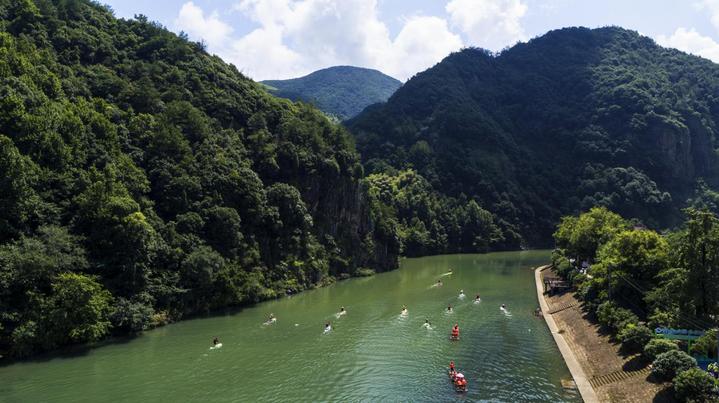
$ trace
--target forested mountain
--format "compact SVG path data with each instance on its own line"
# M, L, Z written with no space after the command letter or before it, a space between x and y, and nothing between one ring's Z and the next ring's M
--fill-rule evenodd
M292 100L308 102L313 104L326 113L339 119L344 120L355 116L368 106L372 104L385 101L401 86L401 82L376 70L349 66L337 66L316 71L306 76L298 78L285 80L270 80L262 81L274 95Z
M569 28L554 31L495 55L479 49L467 49L454 53L432 68L407 81L385 104L372 106L347 123L355 135L368 172L391 178L403 174L397 170L414 169L432 187L451 199L471 199L493 214L506 245L519 241L528 246L547 245L559 216L603 205L627 217L635 218L656 229L674 226L680 221L680 208L689 203L717 206L718 162L719 66L705 59L661 47L651 39L620 28L610 27L601 29ZM447 229L437 214L427 214L420 226L426 229L427 239L435 239ZM405 219L405 228L416 226Z
M347 132L312 107L272 97L262 87L216 57L208 55L201 44L190 42L141 17L130 21L116 19L106 7L85 0L0 0L0 267L0 354L21 356L67 344L97 340L109 334L128 334L190 314L269 298L326 283L336 278L395 268L400 246L394 225L373 212L359 157Z

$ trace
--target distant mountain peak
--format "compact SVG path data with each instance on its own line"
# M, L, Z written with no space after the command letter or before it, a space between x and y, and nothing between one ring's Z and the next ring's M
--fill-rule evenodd
M312 103L324 112L341 120L348 119L357 115L369 105L387 100L402 84L399 80L393 78L377 70L352 66L336 66L322 69L301 77L284 80L266 80L262 82L273 95L297 101L302 101Z

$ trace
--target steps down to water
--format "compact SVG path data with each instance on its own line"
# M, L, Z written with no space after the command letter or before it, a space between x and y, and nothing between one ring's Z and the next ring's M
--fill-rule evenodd
M590 380L590 384L595 388L619 381L632 377L642 375L648 375L650 371L649 366L639 370L631 371L627 371L621 370L617 371L607 374L595 377Z

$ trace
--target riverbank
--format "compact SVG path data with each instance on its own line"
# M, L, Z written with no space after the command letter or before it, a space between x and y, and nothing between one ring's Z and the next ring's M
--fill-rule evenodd
M538 298L546 321L564 357L585 402L664 402L672 401L662 393L666 385L648 382L650 371L638 356L625 356L620 353L620 344L612 341L610 337L602 331L599 325L589 320L581 309L580 303L572 291L550 296L543 294L543 281L545 276L549 277L553 274L547 265L535 269L535 279Z
M599 401L595 392L589 381L582 365L580 364L574 351L569 345L563 334L565 332L558 327L550 312L551 312L547 300L544 295L542 270L547 270L548 266L543 266L535 269L535 280L538 299L543 316L571 374L583 400L587 403L594 403Z

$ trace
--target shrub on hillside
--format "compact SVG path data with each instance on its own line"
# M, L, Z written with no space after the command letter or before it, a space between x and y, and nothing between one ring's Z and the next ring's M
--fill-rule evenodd
M598 306L597 311L597 318L600 324L615 331L619 330L625 327L629 324L633 324L638 322L638 317L629 310L618 306L618 305L611 301L606 301Z
M668 381L673 379L677 374L697 366L696 360L683 351L674 350L659 354L653 363L652 370L652 374L660 380Z
M719 386L719 382L708 373L698 368L692 368L678 374L674 379L674 385L675 395L679 401L686 402L719 402L719 398L717 395L717 389Z
M619 331L618 338L621 342L624 349L629 352L636 352L641 350L652 338L654 336L652 331L647 327L643 325L639 325L632 323L628 323Z
M700 337L691 345L690 352L692 354L700 356L712 357L716 355L717 349L717 335L716 330L710 330Z
M562 256L554 257L553 255L553 260L554 269L558 275L566 280L572 281L571 280L576 271L569 261L566 257Z
M655 309L653 313L647 318L647 323L649 328L664 327L677 327L678 325L676 316L676 312L672 312L664 311L659 309Z
M644 347L643 353L646 358L653 361L661 354L671 351L680 350L676 342L671 340L660 338L656 338L650 340Z

